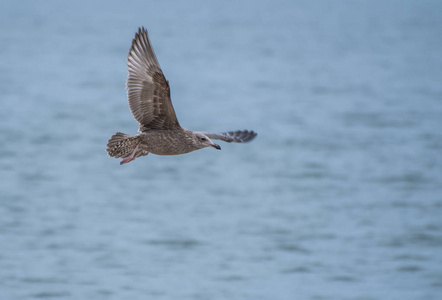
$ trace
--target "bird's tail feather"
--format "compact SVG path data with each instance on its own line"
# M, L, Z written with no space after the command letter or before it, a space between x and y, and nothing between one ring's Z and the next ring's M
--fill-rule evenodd
M118 132L112 136L109 140L107 144L107 150L109 157L120 158L124 158L130 155L133 151L140 141L138 135L131 135Z

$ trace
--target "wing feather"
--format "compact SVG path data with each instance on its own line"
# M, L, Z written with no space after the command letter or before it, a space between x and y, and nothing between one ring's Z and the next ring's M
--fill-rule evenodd
M208 138L213 139L221 140L229 143L232 142L243 143L248 142L254 139L257 135L257 133L252 130L251 131L247 130L242 130L244 131L237 130L239 131L234 131L224 132L219 134L211 133L204 133Z
M129 106L134 117L140 125L139 131L143 132L152 129L174 129L180 127L170 97L170 88L168 82L164 76L150 42L147 31L143 26L137 32L132 42L127 61L128 73L129 73L126 86L127 90Z

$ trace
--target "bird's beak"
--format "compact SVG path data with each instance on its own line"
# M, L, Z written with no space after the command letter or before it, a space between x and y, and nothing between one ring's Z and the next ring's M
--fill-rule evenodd
M221 150L221 147L217 144L212 144L212 148L213 147L218 150Z

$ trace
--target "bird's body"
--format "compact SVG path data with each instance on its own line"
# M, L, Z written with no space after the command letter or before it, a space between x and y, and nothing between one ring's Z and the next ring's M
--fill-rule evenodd
M194 135L192 131L185 129L181 128L176 130L171 131L155 130L148 131L140 134L141 149L157 155L176 155L183 154L191 152L200 148L196 142Z
M131 153L124 149L134 149L133 145L138 146L140 151L144 151L146 154L150 153L158 155L176 155L188 153L201 148L195 139L193 132L183 128L173 130L151 130L135 135L131 135L131 136L120 133L115 134L119 136L125 135L121 141L125 141L122 145L120 152L120 157L124 157L124 154L129 154ZM116 153L112 156L118 155ZM134 142L127 142L132 141Z
M123 158L121 164L127 163L139 157L150 153L160 155L176 155L183 154L207 147L213 147L217 149L221 149L219 145L213 143L210 139L218 139L228 142L248 142L256 136L255 132L246 130L226 132L219 134L194 132L181 127L177 119L171 102L169 85L162 72L149 40L147 30L140 28L132 43L128 58L128 66L129 74L127 83L129 106L135 119L140 123L139 135L130 135L118 132L108 141L107 150L110 157Z

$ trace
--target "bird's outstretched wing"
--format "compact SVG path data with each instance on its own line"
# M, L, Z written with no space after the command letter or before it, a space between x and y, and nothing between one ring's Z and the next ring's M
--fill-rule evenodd
M254 139L257 135L258 134L253 131L243 130L244 131L237 130L239 131L234 131L224 132L219 134L211 133L204 133L208 138L213 139L221 140L229 143L232 142L243 143L248 142Z
M131 112L140 125L139 131L142 132L152 129L174 129L180 127L171 101L169 85L163 74L149 39L147 30L143 27L138 30L133 40L127 61L128 73L129 73L126 86L128 90L128 100Z

